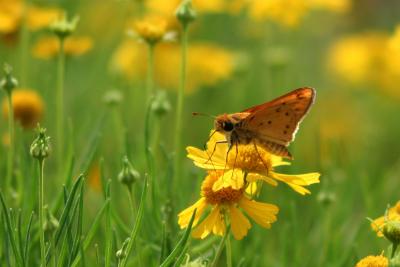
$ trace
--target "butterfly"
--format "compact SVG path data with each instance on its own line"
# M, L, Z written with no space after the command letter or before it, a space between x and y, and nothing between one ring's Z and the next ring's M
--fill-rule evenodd
M304 118L312 105L314 103L316 92L313 88L304 87L292 91L271 101L246 109L241 112L230 114L223 114L215 117L214 126L215 131L224 134L230 150L234 145L245 144L253 143L257 150L257 145L276 155L290 159L294 159L287 148L294 139L300 123Z

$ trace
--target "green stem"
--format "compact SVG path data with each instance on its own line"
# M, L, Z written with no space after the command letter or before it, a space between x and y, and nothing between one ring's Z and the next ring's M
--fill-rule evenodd
M131 188L127 187L128 195L129 204L131 209L132 217L135 217L136 213L136 203L134 202L133 193Z
M226 255L227 267L232 267L232 251L230 238L230 234L228 232L228 236L227 236L225 244L226 248Z
M39 227L40 241L41 261L41 266L44 267L46 266L45 242L45 241L43 225L44 227L44 209L43 211L44 203L44 182L43 184L44 178L44 161L43 159L39 159L39 185L38 189L39 193L39 208L38 206L39 212Z
M57 81L56 110L57 114L56 116L57 132L58 154L57 160L58 170L60 174L62 170L63 155L64 133L63 125L64 119L64 83L65 63L64 42L64 38L59 38L59 43L60 45L58 58L57 75Z
M20 82L21 87L23 87L27 86L28 70L28 60L30 55L29 54L29 31L26 24L27 3L25 3L23 10L23 15L21 29L20 36L21 40L20 45L20 62L21 66L20 71L20 75L21 84Z
M151 43L148 43L147 45L148 49L148 53L147 60L148 60L147 65L147 72L146 91L146 100L149 100L150 96L153 94L154 90L154 49L155 45Z
M14 165L13 167L14 159L15 140L14 135L14 123L15 125L14 117L14 113L12 101L12 94L11 90L8 94L8 107L9 113L8 111L9 132L9 136L10 140L8 158L7 178L6 183L7 183L7 187L11 189L13 171Z
M175 150L174 148L175 155L174 170L175 174L174 176L175 178L172 184L176 184L176 180L180 177L181 171L181 162L182 130L182 119L184 104L184 95L186 80L186 70L187 56L188 34L188 25L183 23L183 28L181 46L181 53L180 76L180 83L178 92L177 105L175 124L176 124L175 135Z
M398 247L398 243L392 243L391 260L393 258L394 258L396 251Z
M222 238L217 250L213 261L211 264L211 267L215 267L219 266L218 263L219 259L221 255L225 245L226 245L226 241L230 233L230 225L229 225L226 230L224 235L223 238Z

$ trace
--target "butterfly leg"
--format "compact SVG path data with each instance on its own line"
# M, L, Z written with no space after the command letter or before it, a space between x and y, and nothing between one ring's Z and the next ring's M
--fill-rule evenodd
M221 140L223 141L216 141L215 145L214 146L213 150L211 154L209 154L207 148L205 148L206 153L208 154L208 158L206 162L204 163L206 164L210 161L216 150L217 145L220 144L224 144L228 142L225 140ZM229 152L229 149L228 150Z
M268 164L264 161L257 147L257 145L255 141L253 141L253 144L254 148L258 155L260 159L267 171L268 172L269 172L269 168Z

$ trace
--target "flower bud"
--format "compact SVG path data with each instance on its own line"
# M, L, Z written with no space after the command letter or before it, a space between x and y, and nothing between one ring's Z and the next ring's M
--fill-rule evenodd
M62 18L54 22L50 25L50 30L57 36L61 39L64 39L75 31L77 24L80 18L75 16L75 17L69 21L68 21L66 16L64 15Z
M31 145L30 150L30 152L31 156L39 160L43 160L49 156L51 148L50 145L50 139L51 138L46 135L46 129L42 128L38 125L37 130L38 135Z
M18 86L18 82L16 78L12 76L12 68L10 65L6 64L4 66L4 70L5 76L0 82L0 87L2 87L9 95L13 89Z
M140 179L140 173L134 169L129 161L127 156L124 156L122 160L123 165L121 170L118 176L118 180L122 183L126 185L130 190L131 188L133 183Z
M103 97L103 100L108 106L113 107L118 105L122 100L122 95L121 91L114 89L115 90L110 90L105 93Z
M123 243L121 249L120 249L116 252L116 256L119 261L121 261L127 256L126 252L126 248L130 240L130 238L127 238Z
M194 21L197 15L196 16L196 11L192 8L192 4L191 0L183 0L179 6L178 7L175 14L177 18L181 23L181 24L185 26Z
M385 237L394 244L400 244L400 221L387 221L383 227L383 231L382 231Z
M161 117L166 114L171 110L171 105L168 99L167 94L165 91L158 91L155 96L154 99L151 104L151 109L157 116Z
M324 206L328 206L335 202L336 200L336 196L333 192L329 192L321 191L317 196L317 200Z

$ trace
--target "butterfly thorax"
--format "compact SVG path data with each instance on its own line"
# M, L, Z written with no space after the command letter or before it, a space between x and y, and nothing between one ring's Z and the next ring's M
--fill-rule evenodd
M227 141L230 146L233 144L247 144L251 141L255 134L246 130L243 126L243 119L247 117L249 113L242 112L244 113L224 114L217 117L214 122L214 126L215 130L225 135Z

